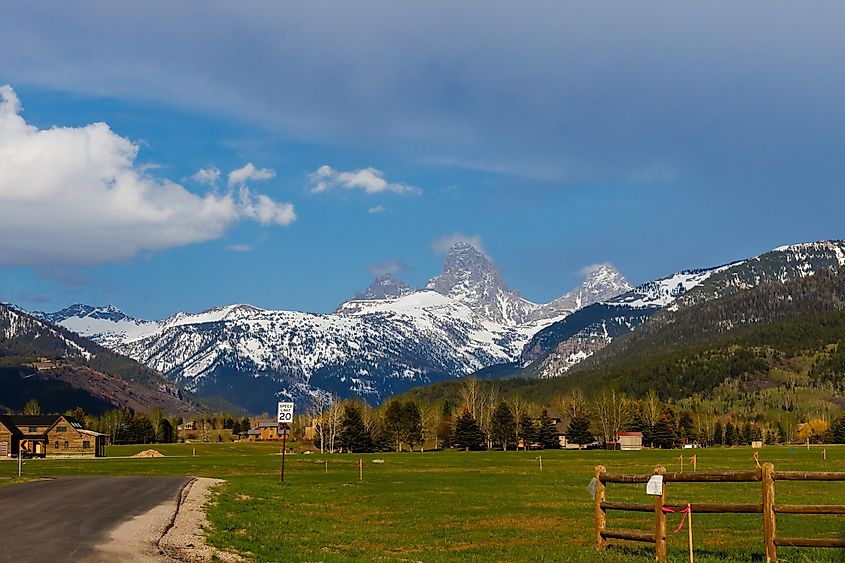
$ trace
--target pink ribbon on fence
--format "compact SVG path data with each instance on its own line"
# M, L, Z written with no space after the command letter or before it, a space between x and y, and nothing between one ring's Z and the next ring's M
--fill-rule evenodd
M687 504L687 508L679 510L675 510L668 507L662 507L662 511L665 513L676 513L678 512L683 513L683 516L675 531L676 534L682 529L687 516L687 514L691 513L691 505Z

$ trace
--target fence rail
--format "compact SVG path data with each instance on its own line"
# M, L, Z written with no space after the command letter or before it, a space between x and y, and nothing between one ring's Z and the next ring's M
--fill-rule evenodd
M595 478L594 511L596 548L603 551L611 539L655 544L655 553L658 561L666 561L666 510L675 511L690 507L692 512L717 514L722 513L737 513L762 514L764 551L767 563L777 561L777 547L812 547L845 548L845 539L827 538L789 538L776 536L776 514L823 514L834 515L845 514L845 505L775 504L775 481L845 481L845 472L819 472L775 471L773 464L765 463L760 469L752 471L684 472L668 473L663 466L658 466L652 474L635 474L609 473L604 466L596 466ZM666 483L678 483L683 482L741 483L746 482L761 482L762 503L688 503L678 504L665 502ZM654 503L612 502L606 501L606 484L646 484L653 475L661 475L664 485L659 495L654 495ZM654 532L626 530L607 530L607 511L654 512Z

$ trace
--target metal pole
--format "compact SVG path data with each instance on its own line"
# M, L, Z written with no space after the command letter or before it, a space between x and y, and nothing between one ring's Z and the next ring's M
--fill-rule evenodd
M19 439L19 443L18 470L18 477L19 479L22 475L22 453L21 442Z
M281 475L281 481L284 482L285 478L285 459L286 441L287 431L285 428L283 431L283 445L282 452Z

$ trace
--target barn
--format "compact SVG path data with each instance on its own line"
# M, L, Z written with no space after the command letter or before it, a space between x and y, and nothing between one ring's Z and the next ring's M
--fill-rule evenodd
M17 457L19 452L25 457L43 457L63 455L104 457L106 435L85 429L79 422L71 417L62 415L40 415L36 416L20 415L0 415L0 457L8 456Z

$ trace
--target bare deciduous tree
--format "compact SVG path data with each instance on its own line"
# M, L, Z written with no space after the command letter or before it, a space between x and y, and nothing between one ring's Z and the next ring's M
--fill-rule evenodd
M319 438L320 446L320 452L325 454L326 440L326 435L323 417L327 406L327 400L326 396L322 394L318 394L313 400L310 407L308 409L308 413L310 417L312 426L314 427L315 436Z
M470 413L475 420L478 421L484 403L483 391L478 381L474 376L469 376L464 382L459 389L459 396L463 405Z
M605 390L594 400L593 413L596 415L600 433L603 437L606 444L615 439L619 432L623 430L631 420L632 412L630 401L622 394L617 391L613 390Z

